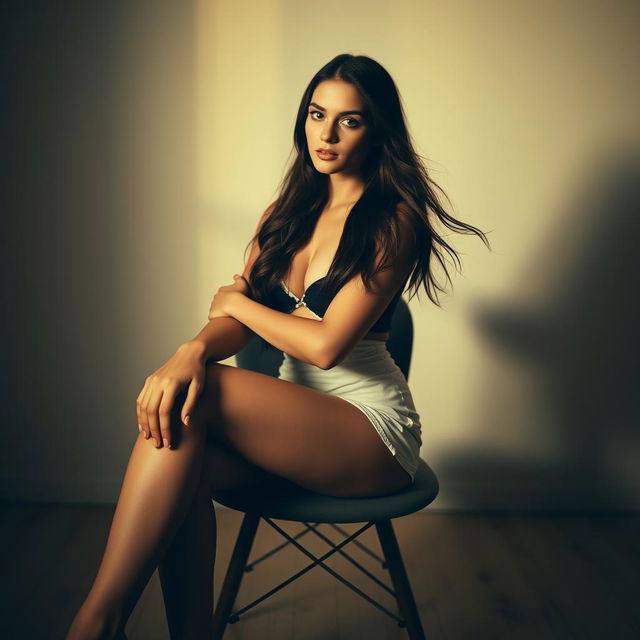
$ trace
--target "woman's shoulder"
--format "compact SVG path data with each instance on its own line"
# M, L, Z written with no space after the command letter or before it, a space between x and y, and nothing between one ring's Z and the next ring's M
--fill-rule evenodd
M395 212L398 219L402 221L407 222L411 220L411 215L413 210L407 202L403 200L401 200L396 203L395 208Z
M415 220L414 211L403 199L396 204L395 211L399 232L405 242L411 246L415 240Z
M273 212L277 201L273 201L262 214L258 223L258 228L260 228Z
M273 212L277 203L277 199L268 206L263 215L263 218L268 218Z

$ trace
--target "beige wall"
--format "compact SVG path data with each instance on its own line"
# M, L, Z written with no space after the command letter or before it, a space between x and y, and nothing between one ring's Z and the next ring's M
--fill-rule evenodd
M380 61L397 81L415 142L434 178L452 199L452 214L487 231L494 250L491 254L476 237L448 236L463 259L463 275L451 271L455 287L438 310L424 294L410 301L416 332L410 383L423 424L423 456L441 478L441 493L433 507L638 507L640 482L634 462L639 452L635 331L637 266L638 84L632 79L638 58L638 8L631 2L388 2L198 1L190 3L127 3L127 9L94 9L75 19L101 34L97 49L111 65L101 81L82 94L76 91L96 74L72 51L61 58L71 70L63 95L81 116L105 115L87 126L78 153L62 144L42 172L62 171L66 190L56 196L60 216L85 222L67 225L58 260L70 267L56 282L85 322L70 324L67 308L48 307L58 330L37 322L19 294L15 339L39 335L40 351L27 354L11 346L7 360L25 377L48 358L51 368L31 396L15 387L23 411L9 409L8 422L20 420L20 430L40 433L36 446L20 433L11 437L17 451L2 467L12 496L48 499L114 499L136 430L132 405L145 376L204 324L211 296L243 263L243 252L260 214L273 197L291 152L294 116L301 93L315 71L339 52L366 54ZM100 168L85 161L103 151L109 174L107 203L86 180L73 180L80 170L102 185ZM44 181L38 196L14 206L14 216L33 220L55 188ZM84 56L96 55L96 38L79 45ZM48 266L42 254L31 248L34 270ZM93 246L71 264L70 247ZM50 414L57 398L63 398L69 411ZM57 119L73 125L77 116L63 109ZM74 376L63 376L69 357L75 363ZM19 116L27 126L39 116L26 112ZM42 101L47 94L44 83L33 94ZM19 179L31 184L33 176L26 169ZM100 18L108 18L109 30L99 30ZM95 233L96 225L107 226L109 233ZM73 347L60 348L60 334ZM56 437L54 449L41 446ZM63 74L63 64L47 73Z
M9 100L3 103L3 150L8 150L6 201L2 209L3 311L1 318L3 353L3 445L0 449L1 498L53 501L116 501L131 448L137 436L135 401L147 375L166 361L178 344L194 335L204 323L196 300L197 246L196 237L194 111L195 102L193 12L189 3L137 1L118 3L24 3L2 16L10 36L5 43Z

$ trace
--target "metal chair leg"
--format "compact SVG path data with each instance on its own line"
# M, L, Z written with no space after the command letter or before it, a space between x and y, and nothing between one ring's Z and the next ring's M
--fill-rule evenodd
M231 611L236 599L245 568L255 537L260 517L249 513L245 513L223 584L217 603L213 620L213 631L212 640L221 640L230 617Z
M410 640L425 640L425 636L418 613L415 601L407 575L394 531L390 520L383 520L375 523L381 546L387 561L391 579L393 583L400 612L405 621Z

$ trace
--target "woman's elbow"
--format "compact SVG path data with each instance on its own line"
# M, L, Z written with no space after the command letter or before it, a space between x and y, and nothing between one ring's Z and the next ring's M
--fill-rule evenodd
M339 364L343 359L342 355L336 348L325 346L320 349L316 359L316 365L323 370L328 370Z
M342 333L327 330L326 332L320 335L319 343L316 349L316 355L315 362L318 367L325 370L333 368L342 362L351 349L354 343L352 337L347 336Z
M327 370L335 366L334 359L328 355L324 352L321 352L319 356L317 357L315 362L316 366L323 370Z

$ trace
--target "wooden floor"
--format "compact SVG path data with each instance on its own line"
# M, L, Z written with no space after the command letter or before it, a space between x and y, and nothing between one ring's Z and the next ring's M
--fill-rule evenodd
M428 511L392 521L428 640L579 640L640 639L640 610L637 605L640 588L640 515L615 516L454 514ZM61 640L92 582L105 544L114 508L107 507L4 504L0 510L3 581L0 639ZM339 639L396 640L409 638L404 629L320 568L315 568L228 626L224 640L328 640ZM309 559L289 545L245 575L235 608L253 600L309 563ZM161 592L156 572L126 626L130 640L162 640L168 638ZM219 534L218 555L215 571L215 593L217 597L242 515L217 506ZM344 559L334 555L326 563L394 612L393 598ZM272 528L261 522L250 560L270 550L282 540ZM373 558L351 544L345 549L379 578L389 584L387 573ZM300 541L317 556L329 548L311 533ZM378 555L380 551L373 527L359 539ZM341 540L340 534L323 524L320 529L336 543ZM304 526L277 520L291 535ZM351 533L359 525L343 525Z

